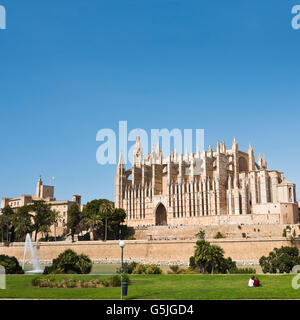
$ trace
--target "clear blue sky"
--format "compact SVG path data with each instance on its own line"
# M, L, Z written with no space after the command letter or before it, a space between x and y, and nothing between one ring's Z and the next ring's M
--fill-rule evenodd
M100 166L96 161L96 151L99 145L96 139L96 132L103 128L117 128L119 120L128 120L129 130L139 127L148 130L152 128L204 128L206 144L216 144L217 139L225 139L229 148L235 135L241 148L247 151L249 142L253 144L255 155L261 152L267 156L269 167L286 172L286 178L298 184L298 195L300 195L299 148L300 90L299 59L300 55L300 32L291 28L291 8L300 1L222 0L209 1L173 0L0 0L7 10L7 31L0 30L0 135L1 139L0 178L0 196L14 196L33 193L38 176L42 174L45 184L55 175L56 195L57 199L70 199L73 193L82 193L84 202L97 198L114 199L115 166Z

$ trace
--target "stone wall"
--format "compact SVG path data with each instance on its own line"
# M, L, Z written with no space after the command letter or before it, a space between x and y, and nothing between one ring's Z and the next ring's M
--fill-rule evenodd
M197 238L196 235L199 231L201 229L205 231L206 238L209 238L213 239L219 231L225 238L235 239L244 238L251 239L274 238L278 238L282 237L283 231L287 225L281 225L259 224L247 225L241 224L239 225L192 225L170 226L160 226L136 227L134 237L138 240L167 240L193 240ZM300 228L296 225L290 225L293 231L295 229L296 236L300 236Z
M237 225L241 224L250 225L256 224L277 225L281 224L281 217L280 213L276 214L265 214L231 215L214 215L193 217L189 217L173 218L171 213L169 211L167 219L167 224L171 226L190 225L196 225L203 226L216 225L220 226L229 225ZM135 219L127 220L127 225L134 227L151 225L155 225L154 217L147 219L147 217L144 219ZM167 206L165 202L166 201L162 201L162 197L156 200L157 204L162 203ZM292 223L287 217L286 223ZM149 215L153 213L149 211Z
M135 261L145 263L170 264L176 264L187 265L190 257L194 251L195 241L191 240L175 241L141 241L133 240L131 241L126 241L126 245L124 251L124 257L126 261ZM40 243L36 246L38 255L41 261L49 262L66 249L72 249L78 253L83 253L88 255L94 262L105 263L119 263L120 259L120 248L117 241L109 241L105 242L99 241L93 241L85 242L72 243L62 242ZM284 238L278 238L276 239L231 239L209 240L212 244L216 244L220 246L224 249L226 257L230 256L234 260L241 264L249 265L258 263L259 258L263 255L267 255L274 247L288 246L292 246L292 242ZM12 256L16 256L19 261L23 260L24 243L15 243L8 247L0 245L0 254L6 254ZM297 238L294 243L300 249L300 238Z

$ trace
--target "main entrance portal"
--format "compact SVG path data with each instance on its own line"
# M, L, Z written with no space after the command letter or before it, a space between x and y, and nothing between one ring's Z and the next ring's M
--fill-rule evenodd
M161 204L157 207L156 212L156 225L158 226L167 225L167 212L165 206L162 204Z

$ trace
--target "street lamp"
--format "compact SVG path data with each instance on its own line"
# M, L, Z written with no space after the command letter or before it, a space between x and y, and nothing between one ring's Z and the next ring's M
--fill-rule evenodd
M119 243L119 245L121 248L121 300L123 300L123 250L125 246L125 241L121 240Z

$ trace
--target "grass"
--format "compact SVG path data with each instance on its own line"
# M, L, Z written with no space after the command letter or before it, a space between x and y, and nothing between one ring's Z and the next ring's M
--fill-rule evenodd
M127 299L181 299L185 300L192 299L203 299L207 300L220 299L300 299L300 290L294 290L291 286L291 282L294 275L263 275L259 276L263 286L259 288L247 288L249 275L131 275L132 284L129 286ZM7 290L0 290L0 299L7 298L58 299L120 299L120 288L35 288L31 284L34 275L7 275ZM78 280L95 278L95 275L56 275L57 279L62 278L71 277ZM101 279L108 279L109 275L97 276Z

